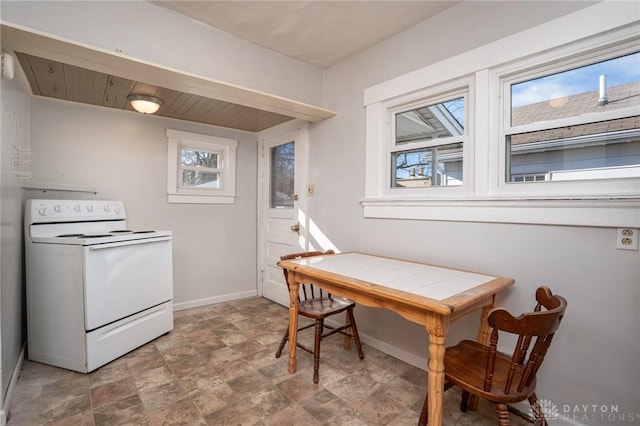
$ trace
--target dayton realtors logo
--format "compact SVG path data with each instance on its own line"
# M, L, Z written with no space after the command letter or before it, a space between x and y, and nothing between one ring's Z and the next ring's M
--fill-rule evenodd
M557 405L550 400L544 399L540 399L538 402L540 406L542 413L547 421L560 419L560 414ZM530 408L529 415L533 418L538 418L534 412Z
M541 410L547 421L554 420L560 420L578 422L585 424L610 425L633 424L633 425L640 424L640 413L636 412L627 412L623 410L616 404L565 404L557 405L552 400L541 399L539 402ZM536 417L534 412L530 410L529 415L534 418Z

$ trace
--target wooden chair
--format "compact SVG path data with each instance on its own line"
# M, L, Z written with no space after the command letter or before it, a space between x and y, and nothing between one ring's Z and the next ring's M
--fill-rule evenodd
M335 297L319 288L315 288L312 284L300 284L299 295L299 315L312 319L315 323L300 327L299 331L315 326L314 346L313 351L298 341L297 346L313 355L314 365L313 382L318 384L319 378L320 344L323 339L336 333L344 334L344 349L350 349L352 337L354 339L360 360L365 358L363 353L353 313L355 302L339 297ZM324 324L324 320L328 317L341 313L346 312L345 324L337 328ZM298 253L282 256L280 260L288 260L326 254L334 254L333 249L324 253L319 251ZM289 338L289 327L287 327L276 353L276 358L280 357L284 347ZM285 280L289 288L287 269L283 269ZM330 331L324 333L325 328Z
M473 341L465 340L445 350L445 381L462 389L461 411L466 412L470 396L487 400L495 404L498 416L498 425L509 426L508 411L514 411L530 422L542 426L547 423L535 393L536 375L542 363L556 331L564 315L567 305L566 300L561 296L553 295L549 288L542 286L537 289L536 296L537 304L533 311L514 317L502 308L493 308L488 315L488 324L492 328L489 347ZM509 355L497 351L498 336L506 333L518 335L513 353ZM525 400L529 401L535 420L506 405ZM425 425L427 421L427 399L425 399L419 425Z

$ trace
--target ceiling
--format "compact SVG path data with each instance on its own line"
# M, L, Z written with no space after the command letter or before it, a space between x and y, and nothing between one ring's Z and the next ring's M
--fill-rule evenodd
M138 94L151 96L161 99L163 103L155 115L254 132L258 132L293 119L294 117L215 99L195 94L187 93L83 68L22 53L16 52L17 57L25 73L34 95L42 96L100 106L134 111L127 99L128 94Z
M454 1L401 1L217 1L179 1L150 1L155 4L217 28L268 49L324 69L348 57L437 14L458 3Z
M125 98L132 93L156 96L164 101L156 115L248 131L257 132L297 118L318 122L335 114L322 108L232 85L170 71L52 39L2 24L2 47L13 49L35 95L119 109L133 110ZM184 15L266 48L321 68L325 68L437 14L456 3L452 1L151 1L156 5Z

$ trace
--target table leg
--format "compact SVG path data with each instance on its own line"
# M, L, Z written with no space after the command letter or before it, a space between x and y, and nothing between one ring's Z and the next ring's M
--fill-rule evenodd
M491 304L483 307L482 308L479 327L477 335L477 342L487 346L489 345L491 331L487 321L488 316L490 311L495 305L495 295L493 296Z
M430 426L440 426L442 422L445 373L444 362L446 336L449 326L449 318L435 314L427 321L427 330L429 333L429 348L428 377L427 412L423 412L420 419L420 425L426 424ZM424 417L428 413L428 422L425 423Z
M290 300L289 313L289 373L292 374L296 372L297 333L298 329L298 306L299 284L295 280L295 274L291 270L288 274L288 280Z

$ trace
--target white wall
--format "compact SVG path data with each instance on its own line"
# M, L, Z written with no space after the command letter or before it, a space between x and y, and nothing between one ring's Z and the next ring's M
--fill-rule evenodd
M13 144L24 146L28 143L29 133L29 98L17 78L11 80L2 79L0 89L1 103L0 174L0 271L0 318L1 356L0 424L5 414L3 410L9 401L4 400L8 395L7 391L13 374L17 372L20 352L26 337L24 326L24 303L23 260L22 195L19 179L13 178L12 167Z
M542 283L568 298L570 308L539 379L539 396L559 404L618 404L621 410L636 410L640 403L636 387L640 380L640 370L634 367L640 352L637 336L640 265L639 252L615 251L615 230L596 228L364 219L359 199L364 195L365 116L361 98L364 88L586 6L578 2L499 2L486 9L486 3L472 2L456 5L444 13L339 64L325 72L325 104L320 71L213 31L145 2L2 2L3 19L112 51L119 48L134 57L330 108L338 112L338 116L311 126L310 183L315 185L315 196L309 198L309 216L340 250L360 250L516 277L517 285L502 298L502 303L514 311L532 308L533 290ZM255 261L256 137L211 127L43 99L32 99L31 117L36 179L74 185L96 186L99 197L123 199L127 205L132 226L174 230L175 301L215 301L218 296L255 288ZM238 203L234 206L167 205L165 191L166 140L164 130L168 127L240 139L238 182ZM398 348L408 357L425 357L427 337L423 330L389 312L358 307L358 327L381 345ZM475 334L475 318L454 324L450 341ZM7 142L3 132L3 186ZM142 17L147 25L142 28L130 22ZM20 221L13 215L10 227ZM2 253L4 275L5 248Z
M34 180L97 189L98 193L92 198L123 200L127 209L128 225L133 229L160 229L173 231L174 285L174 302L181 308L256 294L256 256L257 138L254 134L141 114L42 98L33 98L31 104L31 143L34 159ZM239 140L237 156L237 199L234 205L188 204L167 204L167 128L230 138ZM88 196L76 193L43 194L32 190L26 194L30 198L57 196L67 198Z
M635 368L640 349L637 328L640 318L637 306L640 299L640 252L615 249L615 228L599 228L496 224L462 222L364 219L360 200L365 194L365 113L362 96L365 88L435 62L584 7L585 3L567 2L539 3L501 2L488 9L482 3L472 2L454 6L442 14L326 70L326 107L337 111L337 116L311 127L311 146L310 183L315 185L315 196L309 198L309 215L340 251L363 251L515 277L518 282L499 301L514 312L533 309L535 287L545 284L568 299L569 309L539 377L539 397L550 400L562 409L567 405L579 404L618 405L620 413L637 412L640 402L637 385L640 381L640 369ZM427 336L422 328L387 311L358 307L358 328L381 347L391 348L407 359L426 357ZM474 337L478 318L469 318L453 325L450 344L464 337Z
M220 81L246 87L315 105L322 105L322 70L250 43L146 1L2 1L1 5L2 11L2 20L109 52L121 52L126 56Z

